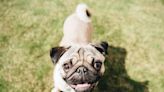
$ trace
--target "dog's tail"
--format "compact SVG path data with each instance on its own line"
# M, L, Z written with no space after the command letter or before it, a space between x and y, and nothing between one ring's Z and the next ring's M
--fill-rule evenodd
M91 14L89 9L87 5L83 3L82 3L78 5L76 9L76 13L77 15L82 21L87 22L91 22L91 18L90 20L91 16Z

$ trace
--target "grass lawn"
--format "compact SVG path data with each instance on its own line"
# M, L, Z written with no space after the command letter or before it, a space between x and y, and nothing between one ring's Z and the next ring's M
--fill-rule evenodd
M61 39L62 35L62 29L63 23L65 19L69 14L73 12L75 8L78 3L83 2L87 3L90 8L91 6L93 18L92 16L94 29L93 42L106 41L110 44L109 53L107 57L106 68L106 72L104 77L96 89L97 92L164 92L164 0L93 0L79 0L81 1L73 0L0 0L0 92L49 92L53 87L53 81L52 77L53 69L53 65L50 60L49 53L50 48L58 45Z

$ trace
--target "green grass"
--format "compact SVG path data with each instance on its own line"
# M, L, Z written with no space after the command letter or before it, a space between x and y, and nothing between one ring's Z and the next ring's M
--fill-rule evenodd
M0 0L0 92L49 92L53 86L53 81L52 77L53 69L53 65L50 60L49 53L50 48L58 45L61 39L62 35L62 29L63 23L65 19L69 14L73 12L77 4L81 2L85 2L91 7L93 15L92 20L94 28L93 38L93 42L98 42L103 40L108 42L110 45L108 60L107 64L108 66L104 78L96 90L100 92L109 92L109 90L112 92L164 92L164 55L164 41L164 0L101 0L97 1L93 0L79 0L81 1L73 0Z

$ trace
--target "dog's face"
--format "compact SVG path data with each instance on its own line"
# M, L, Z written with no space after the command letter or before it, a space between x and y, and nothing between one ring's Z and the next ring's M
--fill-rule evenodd
M68 47L70 48L58 47L52 48L50 54L52 61L55 65L55 70L56 76L60 77L73 89L77 92L89 92L93 90L94 86L96 86L96 85L103 74L105 70L104 64L105 58L104 54L105 55L107 51L108 45L106 42L102 42L101 44L97 45L76 46Z

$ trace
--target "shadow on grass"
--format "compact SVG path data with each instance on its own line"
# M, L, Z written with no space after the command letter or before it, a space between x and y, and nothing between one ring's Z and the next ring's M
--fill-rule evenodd
M149 92L148 89L148 81L140 82L134 80L129 77L125 68L125 63L126 53L127 55L126 49L118 47L109 46L108 54L105 66L106 66L106 70L104 76L100 81L97 88L96 87L96 92Z

